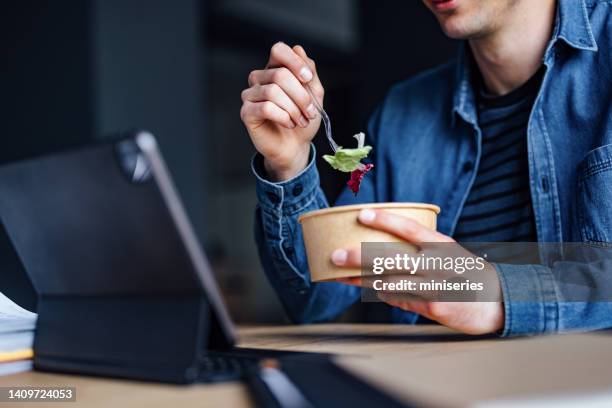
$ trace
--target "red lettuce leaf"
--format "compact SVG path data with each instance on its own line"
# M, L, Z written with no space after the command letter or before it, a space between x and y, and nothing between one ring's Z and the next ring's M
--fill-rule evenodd
M351 172L351 177L347 184L350 189L356 196L359 191L361 183L366 173L367 173L375 166L372 164L366 164L360 168Z

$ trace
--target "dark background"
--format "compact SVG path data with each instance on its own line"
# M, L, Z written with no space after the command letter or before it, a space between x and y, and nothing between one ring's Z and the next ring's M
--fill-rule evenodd
M0 164L108 138L112 133L136 127L151 130L157 137L192 220L212 262L234 316L240 321L282 322L283 313L260 268L252 236L253 212L256 201L249 163L254 150L239 119L240 93L247 85L248 72L264 67L270 46L277 41L303 45L316 63L326 90L325 108L331 117L335 138L348 144L352 135L365 128L370 111L381 101L390 84L454 57L455 44L444 37L436 22L420 1L370 0L10 0L2 3L0 18L2 48ZM0 226L0 290L29 309L35 309L35 299L29 281L4 232ZM323 188L332 203L346 180L320 164ZM323 137L314 139L321 153L328 148Z

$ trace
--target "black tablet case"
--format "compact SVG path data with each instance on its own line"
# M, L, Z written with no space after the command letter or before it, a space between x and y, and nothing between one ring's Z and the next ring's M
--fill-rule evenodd
M208 348L225 349L232 347L233 340L220 326L216 311L210 305L201 275L211 271L197 271L169 209L151 172L142 172L143 160L148 160L132 138L3 166L0 170L0 217L39 295L37 327L34 348L36 369L183 383L197 379L197 360ZM134 178L134 170L139 166L139 178Z

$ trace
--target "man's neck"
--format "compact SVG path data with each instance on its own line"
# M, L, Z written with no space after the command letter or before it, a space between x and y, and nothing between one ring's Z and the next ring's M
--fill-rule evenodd
M520 2L514 20L509 22L499 29L492 33L482 37L468 40L488 92L497 95L504 95L519 87L530 79L538 70L542 64L543 57L553 29L556 10L556 0L541 0L533 1L529 0Z

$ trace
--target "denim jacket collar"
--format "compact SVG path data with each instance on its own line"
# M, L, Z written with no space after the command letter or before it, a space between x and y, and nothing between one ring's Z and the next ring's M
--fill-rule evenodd
M472 85L472 63L470 55L469 46L465 40L459 46L457 61L457 65L455 87L453 101L453 108L451 122L454 126L455 122L455 113L468 123L476 126L477 120L475 96Z
M558 0L558 8L555 28L551 42L552 45L561 39L570 46L579 50L597 51L598 47L593 34L587 11L586 0Z
M546 60L552 48L561 39L570 46L577 49L591 51L597 51L598 47L593 35L587 12L586 0L558 0L557 12L555 26L544 60ZM475 97L471 84L472 78L473 63L470 57L468 46L466 40L460 44L458 52L456 77L453 102L453 109L451 123L455 125L455 113L472 125L476 125L477 119Z

